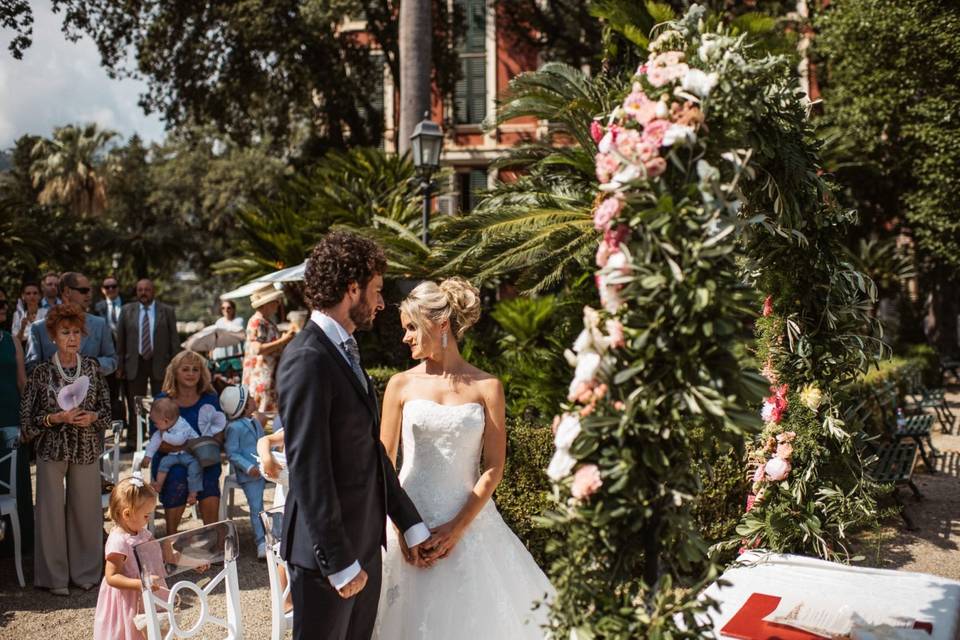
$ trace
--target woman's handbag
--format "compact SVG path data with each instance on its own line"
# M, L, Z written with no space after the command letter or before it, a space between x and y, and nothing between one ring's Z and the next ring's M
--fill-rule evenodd
M221 464L221 445L214 437L199 437L188 441L186 445L187 450L194 456L202 467L206 467Z

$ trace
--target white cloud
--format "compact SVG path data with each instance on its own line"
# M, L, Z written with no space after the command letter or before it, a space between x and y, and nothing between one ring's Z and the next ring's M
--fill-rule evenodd
M142 82L129 79L119 80L111 79L100 65L100 57L94 43L86 37L73 44L62 35L60 17L52 13L49 5L33 2L34 20L33 45L25 52L23 60L14 60L6 49L10 32L1 32L5 37L0 43L0 140L0 148L9 148L19 136L26 134L49 135L55 126L93 121L104 127L115 130L127 137L135 132L148 141L158 141L163 138L163 124L156 114L146 117L136 101L145 88Z

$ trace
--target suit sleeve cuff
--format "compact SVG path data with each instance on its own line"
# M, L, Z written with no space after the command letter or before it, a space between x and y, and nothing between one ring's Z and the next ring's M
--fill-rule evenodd
M406 530L403 535L408 548L414 547L424 542L430 538L431 534L427 526L422 522L420 522Z
M361 570L361 567L358 561L354 561L350 566L345 569L334 574L328 575L328 580L335 589L339 590L345 586L359 574Z

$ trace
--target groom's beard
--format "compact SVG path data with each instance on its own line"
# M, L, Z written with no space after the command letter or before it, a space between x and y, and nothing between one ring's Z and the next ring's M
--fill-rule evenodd
M357 304L350 308L349 313L350 318L358 330L372 330L375 315L375 311L368 305L363 298Z

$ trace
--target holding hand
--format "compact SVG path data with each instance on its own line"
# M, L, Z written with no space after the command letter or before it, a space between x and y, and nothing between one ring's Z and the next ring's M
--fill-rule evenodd
M82 411L82 409L74 420L73 424L83 427L89 427L96 421L98 417L97 413L90 411Z
M274 480L278 479L282 469L281 464L280 466L272 455L261 456L261 463L264 476L270 479Z
M346 599L354 596L361 592L366 585L368 578L367 574L362 568L356 577L337 591L342 598Z
M412 548L408 547L408 546L403 535L398 532L397 536L400 546L401 552L405 561L410 564L419 568L427 568L430 566L423 560L421 552L423 544L418 545Z
M427 566L430 566L438 560L446 557L452 551L463 535L463 530L456 521L450 521L431 530L432 537L421 545L421 555Z

